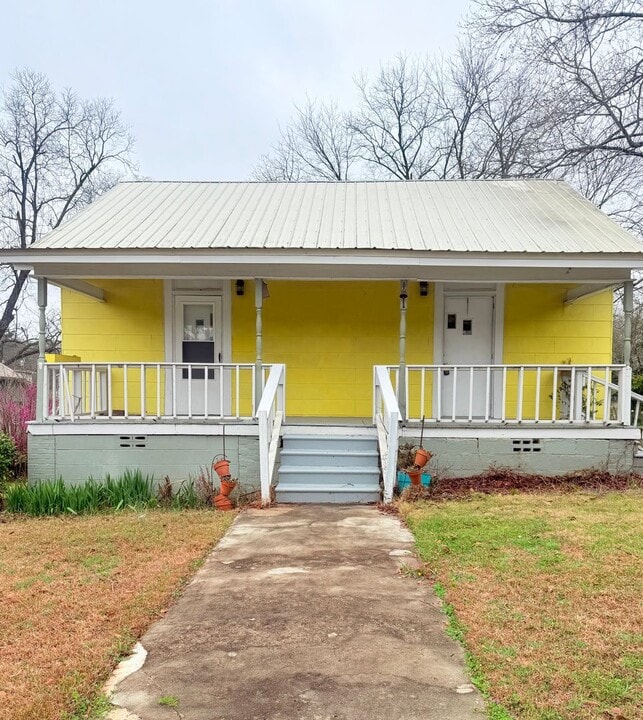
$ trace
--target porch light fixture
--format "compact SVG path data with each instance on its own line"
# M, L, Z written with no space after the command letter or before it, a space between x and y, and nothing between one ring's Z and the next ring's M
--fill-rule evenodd
M427 297L428 295L428 282L426 281L420 281L419 284L419 293L421 297Z
M241 296L243 296L245 291L245 281L241 279L237 279L235 285L235 287L236 295Z

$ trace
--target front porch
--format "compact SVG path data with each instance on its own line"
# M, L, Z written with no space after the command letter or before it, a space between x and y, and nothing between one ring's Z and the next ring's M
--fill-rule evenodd
M637 425L642 397L631 393L631 370L625 365L374 365L371 418L287 417L287 367L283 364L264 365L223 363L89 363L57 361L43 364L39 420L30 426L30 475L33 480L61 477L70 482L117 473L136 466L160 479L166 475L178 481L209 467L214 456L225 451L244 487L260 489L263 502L268 503L282 483L284 499L350 501L392 499L397 473L397 448L403 442L419 443L423 423L423 445L435 454L429 470L438 475L473 475L495 466L553 475L596 466L615 472L629 472L640 436ZM284 439L296 448L282 456ZM328 467L327 456L337 457ZM179 388L186 379L185 393Z

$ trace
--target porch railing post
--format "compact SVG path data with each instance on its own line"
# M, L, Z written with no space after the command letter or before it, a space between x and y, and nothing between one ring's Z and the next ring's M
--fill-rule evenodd
M37 376L37 399L36 420L41 421L48 415L48 409L46 406L48 399L45 386L46 382L45 378L46 328L47 288L47 280L43 277L38 277L37 282L37 297L39 313L38 355Z
M623 292L624 325L623 336L623 362L626 366L630 366L631 362L631 336L633 308L633 281L629 280L624 283Z
M403 279L400 283L400 319L399 342L399 373L397 393L397 398L400 415L403 424L406 419L406 328L406 318L408 291L408 281Z
M631 423L632 368L627 365L621 369L619 374L618 393L619 421L628 427Z

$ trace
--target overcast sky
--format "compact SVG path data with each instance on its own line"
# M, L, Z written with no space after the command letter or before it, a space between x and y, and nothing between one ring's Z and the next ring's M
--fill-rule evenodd
M373 71L397 53L422 54L448 51L454 46L458 23L470 4L469 0L201 0L111 0L104 2L85 0L23 0L4 4L0 48L0 80L5 86L13 69L26 66L46 73L57 87L71 87L83 96L112 96L136 137L136 157L142 175L155 179L247 179L257 159L278 137L278 124L287 122L295 102L302 102L307 97L334 98L347 106L352 96L352 79L361 69Z

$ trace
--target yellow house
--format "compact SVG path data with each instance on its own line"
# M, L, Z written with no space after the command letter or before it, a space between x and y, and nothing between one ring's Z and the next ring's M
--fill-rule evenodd
M436 474L467 475L497 464L552 475L589 466L628 470L640 435L631 418L630 330L633 270L642 265L642 244L561 181L463 181L457 182L253 183L123 182L26 251L14 253L8 261L33 271L39 281L39 302L44 321L48 283L61 287L62 356L41 358L39 417L30 427L29 469L32 480L60 476L71 482L138 467L159 477L186 478L224 451L243 483L260 486L266 502L275 483L280 500L357 501L390 500L395 482L399 440L420 442L434 453L430 468ZM623 286L626 324L623 366L612 364L613 290Z

